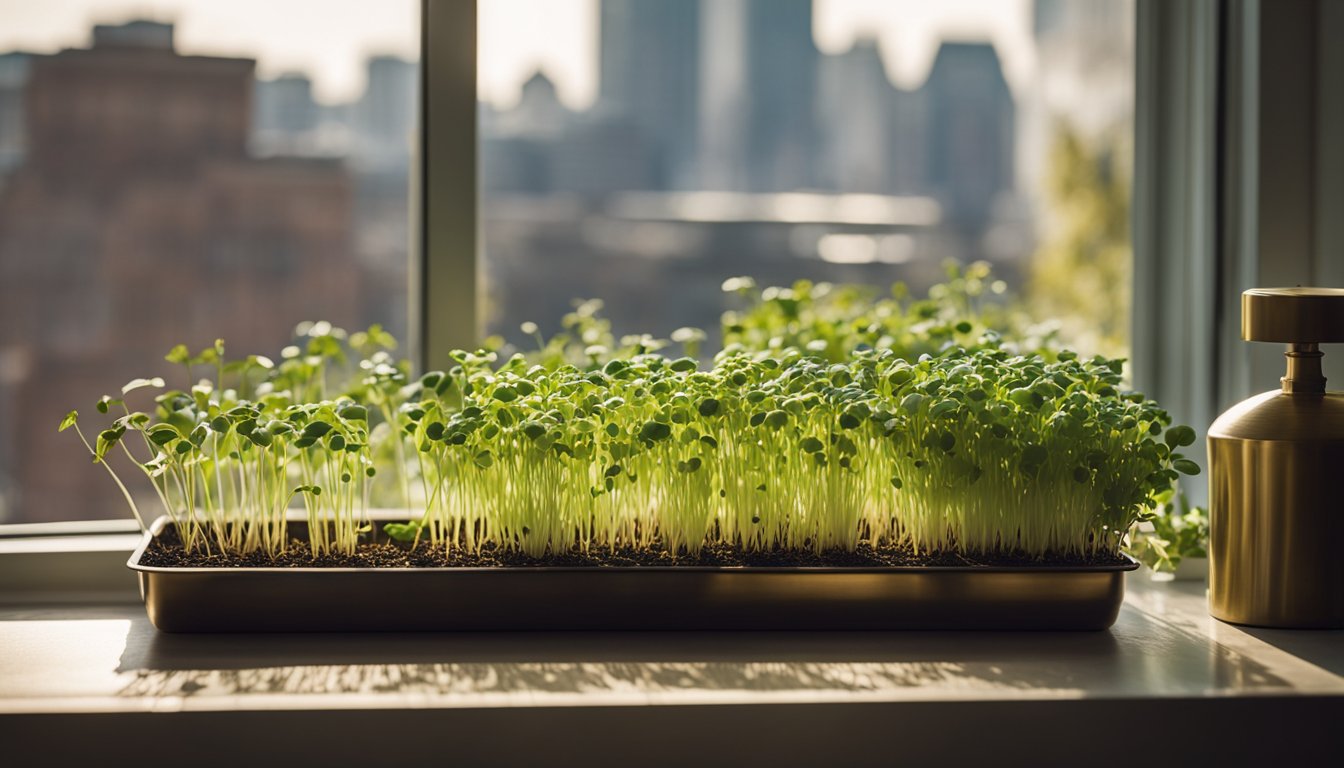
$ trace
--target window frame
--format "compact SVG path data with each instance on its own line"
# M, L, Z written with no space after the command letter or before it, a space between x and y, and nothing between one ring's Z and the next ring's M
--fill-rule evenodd
M423 371L448 368L452 349L478 347L483 326L480 248L477 117L477 0L421 0L421 55L419 159L412 194L419 192L412 219L414 267L411 278L408 328L412 329L411 346Z

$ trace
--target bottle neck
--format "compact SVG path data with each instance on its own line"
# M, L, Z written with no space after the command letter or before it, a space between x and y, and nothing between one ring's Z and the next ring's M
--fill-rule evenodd
M1320 351L1317 343L1293 343L1288 345L1285 355L1287 362L1287 373L1281 380L1283 393L1292 394L1323 394L1326 390L1326 378L1322 375L1321 361L1324 355Z

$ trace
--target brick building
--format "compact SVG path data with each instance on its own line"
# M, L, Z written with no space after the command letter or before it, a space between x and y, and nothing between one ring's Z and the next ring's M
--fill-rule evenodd
M323 318L346 325L358 320L364 282L352 250L352 191L348 173L338 161L248 157L247 151L254 83L254 60L180 55L173 50L171 25L136 22L95 29L93 47L32 58L24 97L26 146L22 162L0 189L0 423L0 522L125 515L122 502L102 472L91 470L77 438L54 431L61 416L75 406L92 421L94 400L132 377L158 374L182 376L161 359L176 342L200 349L222 335L234 353L276 353L299 320Z

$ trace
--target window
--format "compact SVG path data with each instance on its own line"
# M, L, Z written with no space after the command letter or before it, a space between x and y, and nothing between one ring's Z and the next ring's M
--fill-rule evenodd
M419 3L312 0L209 2L205 0L71 0L61 3L8 4L0 26L0 425L0 523L126 516L124 505L99 472L75 471L89 461L78 441L54 427L72 406L85 411L112 386L138 376L184 376L162 357L177 342L200 350L222 336L233 353L276 354L300 321L326 319L352 330L379 322L400 337L406 336L411 166L417 127Z
M616 332L667 335L680 326L702 326L714 347L719 316L733 301L718 289L726 277L751 274L762 286L807 279L884 287L902 280L917 294L942 277L944 260L987 261L1031 317L1068 317L1062 330L1075 343L1117 354L1127 347L1134 7L1124 0L917 3L852 0L493 0L478 7L479 143L485 331L526 347L525 320L553 332L576 298L600 298ZM79 445L52 427L69 406L92 403L112 381L167 371L161 353L180 340L200 349L222 335L234 351L274 352L300 320L323 317L352 329L378 321L404 339L415 334L407 276L418 84L419 2L347 3L74 0L6 10L0 45L0 364L0 523L125 515L99 473L71 473L84 459Z
M920 2L916 0L498 0L479 5L480 166L486 329L522 349L537 343L519 327L530 320L549 336L578 298L599 299L615 333L669 334L682 325L704 328L715 347L720 315L738 299L719 290L727 277L751 275L761 287L800 280L867 284L880 293L899 280L919 295L945 276L944 263L987 261L1006 290L1000 300L1023 309L1026 322L1060 317L1058 334L1081 349L1126 355L1130 282L1129 211L1134 99L1134 5L1122 0L1076 0Z

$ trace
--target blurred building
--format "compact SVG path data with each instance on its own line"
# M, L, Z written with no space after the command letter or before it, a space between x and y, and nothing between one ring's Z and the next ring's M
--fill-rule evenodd
M279 155L303 155L314 154L320 142L318 133L322 120L322 111L313 96L311 79L301 73L287 73L276 78L255 81L252 139L254 153L262 156Z
M816 95L819 54L812 37L812 0L716 0L701 4L704 15L701 80L701 188L755 192L809 188L816 184L814 160L817 156Z
M142 19L129 21L119 24L95 24L92 30L93 47L101 49L122 48L145 50L172 50L174 46L174 24Z
M645 133L631 120L597 112L576 117L565 132L560 142L553 146L549 164L552 188L555 193L567 196L578 196L596 201L633 190L660 189L658 155Z
M480 137L482 188L487 197L514 194L536 195L557 194L598 200L620 192L663 188L666 153L656 144L657 136L644 129L635 118L616 107L600 103L595 108L576 114L560 103L554 83L543 72L537 72L524 83L518 105L503 112L482 104Z
M974 233L988 223L998 196L1014 189L1015 114L1013 100L994 47L988 43L943 42L939 48L929 74L920 91L925 104L928 123L925 174L928 191L940 201L953 227Z
M412 174L418 133L420 73L419 62L389 55L374 55L367 60L365 87L357 101L345 107L329 107L329 121L344 118L349 142L342 151L354 185L354 207L355 257L365 271L367 282L360 314L363 324L376 320L398 338L406 338L409 254L411 250L410 209Z
M496 129L505 134L533 138L544 141L558 141L569 127L573 117L571 111L561 102L555 83L544 73L538 70L522 84L520 99L516 107L501 114Z
M632 190L685 191L699 189L764 192L816 187L822 137L818 127L816 94L819 55L812 38L812 0L716 0L712 2L669 2L665 0L603 0L600 7L600 74L598 102L588 111L572 116L554 97L554 85L540 73L525 84L523 98L515 109L498 111L487 107L483 119L483 182L487 193L539 193L549 190L596 196Z
M891 126L897 90L887 76L876 39L862 36L844 53L822 58L818 104L825 151L820 179L826 188L869 193L885 193L894 186L891 176L891 158L899 137L895 136Z
M358 166L380 169L398 168L404 170L413 151L418 130L419 78L419 62L388 55L370 57L366 64L366 86L359 100L351 106L351 120L354 137L351 148L352 159Z
M600 8L599 78L599 110L607 121L632 125L649 152L653 186L660 189L692 189L697 187L698 129L701 110L701 64L706 50L702 43L701 2L667 2L663 0L602 0Z
M818 174L820 187L840 192L888 194L919 194L925 190L924 154L930 129L925 101L921 93L906 91L895 86L888 77L877 40L870 37L859 37L849 51L821 58L818 100L821 163Z
M284 344L297 321L321 317L346 325L358 319L363 279L351 250L352 196L349 176L338 162L306 159L256 159L247 152L253 115L254 61L247 59L179 55L173 48L171 25L137 22L95 28L93 47L33 57L24 90L24 155L0 192L0 416L6 424L0 440L25 442L0 446L5 517L33 520L124 515L123 503L97 472L70 472L89 460L72 434L57 434L53 427L72 406L91 416L94 399L134 376L163 374L179 387L187 384L182 370L170 371L161 356L176 342L200 349L222 335L236 352L272 352Z
M0 53L0 188L4 185L6 175L21 163L24 153L25 139L23 99L30 66L31 55L23 52Z

